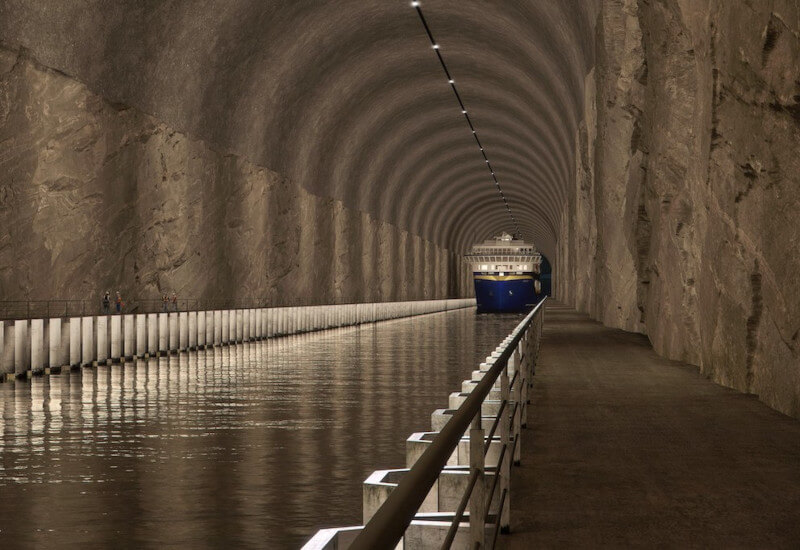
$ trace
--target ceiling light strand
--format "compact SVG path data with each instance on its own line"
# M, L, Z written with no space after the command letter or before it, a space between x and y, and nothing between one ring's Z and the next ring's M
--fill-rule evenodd
M411 5L416 11L420 19L434 51L440 63L453 92L480 151L491 174L492 178L503 201L516 230L517 235L522 239L522 234L501 187L498 179L481 142L468 112L460 94L456 86L455 81L448 68L443 58L440 45L436 42L418 1L412 1Z

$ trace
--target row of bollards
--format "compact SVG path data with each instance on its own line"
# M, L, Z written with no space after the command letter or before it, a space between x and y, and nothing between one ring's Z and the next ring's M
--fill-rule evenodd
M0 380L49 373L65 368L96 365L206 348L274 337L380 321L475 306L475 299L435 300L314 306L195 311L160 313L86 316L78 317L0 321Z

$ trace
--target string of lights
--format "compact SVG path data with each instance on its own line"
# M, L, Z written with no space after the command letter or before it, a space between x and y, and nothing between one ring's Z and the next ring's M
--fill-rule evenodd
M488 157L480 140L474 125L458 90L454 79L445 62L439 45L436 41L422 11L419 0L411 1L411 6L415 9L419 17L448 81L474 138L501 198L516 230L516 234L520 239L522 236L519 226Z

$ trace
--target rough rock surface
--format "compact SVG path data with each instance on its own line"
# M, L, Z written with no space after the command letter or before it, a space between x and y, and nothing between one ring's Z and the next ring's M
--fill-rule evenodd
M167 0L147 3L140 0L1 0L0 5L0 45L12 49L27 48L43 64L80 81L99 96L150 114L176 132L270 169L317 196L330 197L447 249L464 252L470 245L514 227L467 126L418 17L408 1L364 0ZM572 136L579 120L584 75L592 64L592 28L598 0L458 0L427 3L424 11L497 174L516 213L521 231L552 258L560 212L574 154Z
M155 298L174 289L181 297L228 303L263 301L276 305L426 299L469 294L470 288L460 256L331 199L315 196L278 174L238 156L216 150L131 107L106 101L72 78L41 65L28 52L0 49L0 220L0 299L97 299L102 289L118 290L126 297Z
M556 275L560 297L606 324L647 334L659 354L698 365L717 382L757 396L769 405L789 415L800 417L800 188L800 39L800 4L790 0L749 1L707 0L604 0L597 22L597 66L587 79L585 121L578 135L574 185L562 219Z

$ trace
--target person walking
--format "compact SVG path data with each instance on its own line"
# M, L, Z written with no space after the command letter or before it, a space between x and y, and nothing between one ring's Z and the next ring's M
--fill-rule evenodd
M108 314L110 313L110 294L107 290L103 296L102 303L102 308L103 314L107 315Z
M178 312L178 301L176 292L173 292L172 297L172 302L174 311Z
M116 310L117 314L120 314L124 305L119 291L117 291L116 294L116 301L115 299L116 306Z
M168 309L169 299L167 294L165 292L162 296L162 311L167 313Z

